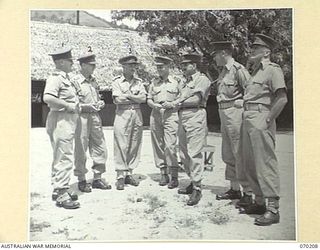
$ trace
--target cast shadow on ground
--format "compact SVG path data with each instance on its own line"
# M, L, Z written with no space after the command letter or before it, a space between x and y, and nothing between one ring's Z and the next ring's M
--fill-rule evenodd
M147 179L147 176L146 175L138 174L134 174L132 175L134 179L140 183L141 182Z
M205 190L210 190L214 195L227 191L227 188L225 187L209 185L204 184L203 186L202 184L202 189ZM179 178L179 188L183 188L187 187L190 183L190 179L184 178ZM160 173L150 173L152 174L148 174L149 178L155 182L159 182L161 177Z
M78 188L78 182L76 182L70 185L70 190L74 191L79 197L84 194L86 193L81 192ZM132 174L133 178L140 183L141 182L147 179L147 176L140 174ZM116 180L113 182L111 182L105 181L112 186L112 189L114 189L117 187L115 186ZM87 182L91 184L93 180L94 179L88 179ZM94 192L94 188L93 191L91 192ZM107 189L106 191L108 191Z

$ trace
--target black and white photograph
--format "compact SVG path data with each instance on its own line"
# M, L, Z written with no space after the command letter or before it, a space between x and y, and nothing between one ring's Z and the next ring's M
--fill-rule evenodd
M28 241L71 242L194 241L274 241L295 242L297 238L297 223L294 109L294 20L294 8L278 8L214 9L162 9L143 10L93 9L29 9L30 125Z

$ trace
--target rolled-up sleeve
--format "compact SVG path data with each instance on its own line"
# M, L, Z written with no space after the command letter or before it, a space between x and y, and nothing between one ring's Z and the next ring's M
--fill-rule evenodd
M198 93L200 94L202 98L206 98L210 89L210 84L211 86L210 80L205 76L201 76L198 78L198 82L193 90L194 94Z
M112 87L112 96L117 97L117 96L121 96L122 94L122 92L120 88L119 81L115 80L117 81L113 82Z
M54 76L52 76L47 79L44 91L44 95L46 94L54 96L58 98L59 96L59 91L61 86L60 85L61 81L59 81L58 77Z
M147 95L147 99L153 99L152 90L153 92L153 84L152 82L149 86L148 94Z
M251 77L249 73L246 68L242 68L237 71L237 76L238 84L244 89L246 85L246 83L250 78Z
M273 93L274 93L279 89L283 88L286 89L286 83L285 85L284 75L281 68L279 67L275 68L274 67L271 78L271 82L270 86Z

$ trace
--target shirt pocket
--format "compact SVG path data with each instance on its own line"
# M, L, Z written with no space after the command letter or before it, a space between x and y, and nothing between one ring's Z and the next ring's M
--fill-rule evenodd
M130 90L133 95L139 95L140 93L141 88L140 85L135 85L131 87Z
M151 92L154 102L159 102L164 100L161 100L161 87L154 87Z
M255 96L259 95L264 92L265 86L266 85L262 79L253 79L251 83L247 86L248 90L248 92L249 92Z
M166 92L166 98L168 102L170 102L176 100L179 93L179 91L177 87L169 87Z
M75 101L76 93L77 93L75 88L68 79L63 79L62 82L61 87L59 93L59 98L64 99L64 100L73 102Z
M235 81L231 79L224 79L223 81L222 79L221 85L221 89L222 93L220 94L223 94L228 97L231 98L233 97L235 91L237 86Z

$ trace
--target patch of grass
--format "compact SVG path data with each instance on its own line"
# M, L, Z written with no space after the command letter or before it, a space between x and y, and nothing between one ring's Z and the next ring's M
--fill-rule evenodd
M215 224L219 225L226 224L230 219L228 215L220 212L221 211L214 211L209 217L210 221L214 223Z
M40 207L40 204L35 203L35 200L38 198L40 198L40 194L35 192L32 192L30 193L31 203L30 207L31 211L32 211L37 208Z
M208 202L206 206L204 207L213 207L213 202Z
M37 223L34 221L35 220L31 218L30 223L30 232L43 232L41 231L45 228L51 227L50 223L46 222Z
M135 203L136 199L135 201L135 197L131 196L130 195L127 199L129 202L134 203Z
M35 192L31 192L30 196L32 197L30 198L36 198L40 197L40 194Z
M64 229L59 228L58 231L52 232L54 234L64 234L66 237L67 239L69 236L69 232L67 227L62 228Z
M151 194L145 194L144 196L143 194L144 201L150 206L144 211L149 214L154 212L157 209L165 206L168 203L165 201L163 201L158 198L159 197Z
M195 219L189 216L186 217L179 220L178 221L180 227L194 227L196 226L196 222Z
M31 211L32 211L37 208L40 207L40 204L32 204L30 207Z
M163 215L158 214L154 214L153 216L153 220L158 224L160 224L166 221L166 217Z
M98 239L96 237L92 237L88 234L86 234L81 236L75 237L69 237L66 239L71 240L79 241L86 240L94 240Z

